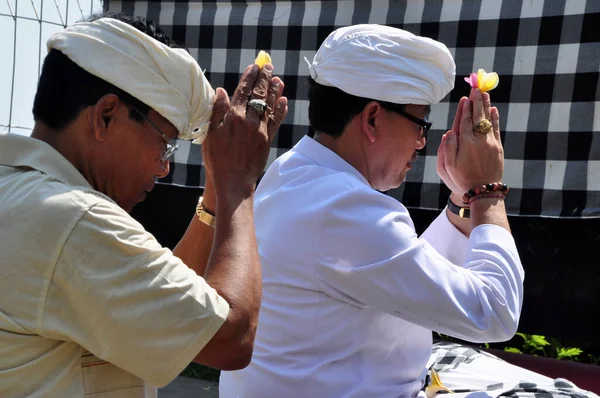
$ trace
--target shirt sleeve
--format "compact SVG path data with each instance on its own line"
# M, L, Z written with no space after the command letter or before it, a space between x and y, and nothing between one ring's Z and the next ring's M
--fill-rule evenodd
M198 275L167 249L162 247L140 224L115 205L105 201L92 206L74 226L53 269L44 303L40 334L53 339L74 341L98 357L159 387L168 383L182 371L211 339L223 324L229 312L228 303Z
M338 299L360 307L372 306L434 331L475 342L507 341L516 332L522 304L524 274L514 240L508 231L496 225L481 225L473 230L469 238L464 263L456 265L440 254L427 240L418 238L407 210L393 198L367 190L352 190L332 198L324 211L317 238L319 261L315 261L315 278L324 292ZM440 235L435 240L445 240L444 236Z
M450 222L445 208L423 233L420 237L425 240L440 254L454 264L461 265L465 263L469 247L469 238L461 232Z

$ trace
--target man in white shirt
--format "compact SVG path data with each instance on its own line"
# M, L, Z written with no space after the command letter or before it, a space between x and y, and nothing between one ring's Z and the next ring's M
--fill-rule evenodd
M396 200L380 192L399 187L426 142L430 106L442 100L454 87L455 65L449 50L441 43L394 28L377 25L356 25L338 29L329 35L309 65L309 119L316 136L306 137L272 164L259 184L255 198L256 230L263 275L263 297L252 364L243 370L221 373L220 396L225 398L312 397L412 397L421 393L432 348L432 330L476 343L509 340L516 332L522 304L524 273L508 223L504 204L503 159L498 110L491 106L489 95L476 89L460 101L453 128L445 134L438 152L438 174L452 191L452 203L471 212L467 219L445 209L422 236L418 237L407 209Z
M241 369L250 362L261 296L261 272L254 231L253 198L255 183L264 169L272 138L288 110L281 79L272 76L272 65L247 67L231 100L223 89L213 90L192 55L174 47L161 30L149 21L114 14L74 25L51 36L33 108L35 124L31 137L0 134L0 377L1 398L35 397L157 397L157 388L171 382L192 360L219 369ZM203 143L203 153L208 179L204 195L183 239L173 252L163 247L127 213L153 189L156 178L167 175L176 137Z

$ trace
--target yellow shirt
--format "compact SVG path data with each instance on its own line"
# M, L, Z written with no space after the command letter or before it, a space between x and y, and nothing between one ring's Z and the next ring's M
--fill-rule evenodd
M0 134L0 394L1 398L26 397L84 397L89 395L97 398L156 397L156 388L166 385L179 374L211 339L226 319L229 309L227 302L199 276L159 243L111 199L93 189L73 165L46 143L32 138Z

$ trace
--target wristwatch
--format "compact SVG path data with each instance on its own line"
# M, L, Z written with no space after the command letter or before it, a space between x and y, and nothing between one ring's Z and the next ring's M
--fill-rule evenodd
M453 203L449 196L447 204L449 211L457 215L462 218L470 218L470 209L467 207L461 207Z
M203 199L202 195L199 199L196 209L196 214L201 222L214 228L216 223L216 216L207 211L205 207L203 205Z

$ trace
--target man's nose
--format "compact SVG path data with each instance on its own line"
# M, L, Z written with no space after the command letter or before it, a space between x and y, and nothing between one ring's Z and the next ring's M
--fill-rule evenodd
M416 149L419 150L424 148L426 144L426 138L425 136L421 136L417 142L417 144Z

